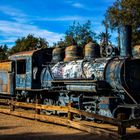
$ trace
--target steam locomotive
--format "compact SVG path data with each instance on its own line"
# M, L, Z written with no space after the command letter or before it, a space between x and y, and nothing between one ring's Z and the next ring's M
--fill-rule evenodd
M0 63L0 96L8 96L15 97L19 101L29 102L31 103L35 102L36 97L40 99L40 104L51 105L66 106L70 101L73 105L73 107L89 112L93 112L97 114L113 118L116 118L119 113L124 113L128 119L136 118L140 116L140 110L139 106L140 100L139 95L140 97L140 59L138 58L132 57L131 44L131 26L126 26L124 30L124 34L123 41L121 48L121 55L119 56L113 55L112 57L113 48L107 47L105 50L108 57L101 57L103 48L100 46L91 42L85 46L85 54L84 58L79 58L77 47L73 45L65 49L65 55L63 48L48 48L25 52L20 52L10 56L9 61ZM57 112L49 110L43 112L49 115ZM81 118L81 116L73 116L76 118Z

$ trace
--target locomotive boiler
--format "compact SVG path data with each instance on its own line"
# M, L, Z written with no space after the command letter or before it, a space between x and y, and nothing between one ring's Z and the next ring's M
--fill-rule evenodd
M85 46L84 51L84 57L80 57L78 47L75 45L70 46L65 49L61 48L50 48L37 50L26 52L21 52L13 55L9 57L9 62L0 63L0 91L1 95L10 95L16 97L17 101L34 102L37 95L40 99L42 104L49 105L53 105L66 106L70 101L74 107L88 112L93 112L97 114L109 117L116 118L119 113L124 113L126 117L130 119L135 118L140 116L140 110L139 106L140 100L139 95L140 97L140 73L139 75L140 67L140 59L138 58L132 57L131 44L131 26L126 26L124 30L124 34L123 41L121 48L121 55L117 55L113 54L113 47L111 50L109 45L105 50L108 57L101 57L102 51L101 46L94 43L90 42ZM56 112L49 110L43 112L48 115L52 114ZM75 118L81 119L83 117L81 116L74 115ZM4 85L7 90L3 90ZM58 114L62 113L61 111L56 113ZM6 79L2 76L5 75Z

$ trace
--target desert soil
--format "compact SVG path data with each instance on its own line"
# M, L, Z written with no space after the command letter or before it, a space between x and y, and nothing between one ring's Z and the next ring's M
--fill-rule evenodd
M33 120L26 119L13 116L9 115L1 114L0 112L0 140L109 140L106 137L97 135L91 134L77 130L72 128L68 128L63 126L46 123Z
M101 134L102 135L91 134L78 130L75 129L62 126L48 123L41 122L18 117L4 114L0 113L0 140L104 140L113 139L108 136L105 135L105 136ZM139 134L134 137L133 136L133 140L139 140L140 138L140 133L137 133ZM131 129L128 131L132 132L133 131L131 130L136 131L135 129ZM130 138L131 140L132 140L132 138Z

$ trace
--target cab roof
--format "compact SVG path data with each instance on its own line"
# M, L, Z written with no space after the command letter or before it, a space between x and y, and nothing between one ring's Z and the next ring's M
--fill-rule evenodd
M37 50L31 50L33 51L29 51L19 52L14 54L10 56L9 57L10 61L11 60L14 58L25 56L32 56L34 52L39 51Z

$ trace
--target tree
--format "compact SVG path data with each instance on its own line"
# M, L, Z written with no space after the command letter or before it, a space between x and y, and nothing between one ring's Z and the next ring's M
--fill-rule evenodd
M113 30L117 30L118 34L118 44L120 47L120 37L121 27L123 27L125 25L132 25L132 43L133 45L140 44L140 39L139 41L140 35L140 5L140 1L138 0L116 0L116 2L114 2L112 6L108 8L105 15L105 19L108 23L110 29Z
M108 44L108 42L111 36L108 32L108 24L106 20L106 19L102 21L103 26L104 24L105 30L105 36L103 32L98 36L101 37L101 36L104 37L106 44L107 46ZM102 37L101 39L103 39Z
M57 45L62 48L65 48L66 46L66 45L65 41L61 38L60 41L59 41L53 45L56 46L57 46Z
M105 19L103 19L107 22L106 23L108 26L112 31L117 30L118 34L118 39L117 37L118 43L118 48L120 48L120 27L121 25L120 20L121 22L120 17L121 19L120 14L121 9L120 4L120 0L116 0L118 1L114 2L112 6L108 8L105 15Z
M76 24L75 20L71 26L69 26L69 28L66 32L65 38L64 41L66 46L72 45L73 44L77 44L77 45L82 47L87 43L88 43L89 40L93 40L93 37L94 39L96 35L91 29L91 23L92 22L88 21L84 24L82 26L79 22L77 23Z
M100 42L107 46L109 42L110 43L112 42L110 40L111 36L108 32L101 32L98 36L98 40L99 38Z
M7 45L1 45L0 48L0 60L7 60L8 58L8 49Z
M40 48L46 48L48 46L48 42L43 38L38 37L34 37L34 36L30 34L26 37L23 37L16 40L15 43L15 47L14 45L10 51L10 55L11 54L18 52L25 51L34 50Z

